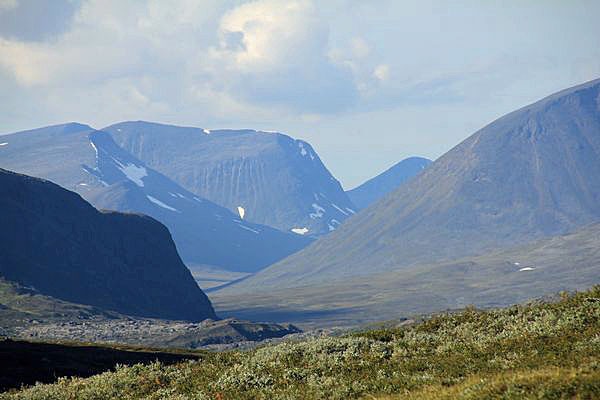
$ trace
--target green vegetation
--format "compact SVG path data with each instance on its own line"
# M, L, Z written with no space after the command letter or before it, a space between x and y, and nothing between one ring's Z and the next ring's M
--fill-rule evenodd
M303 342L278 344L247 352L214 353L202 355L202 359L169 366L157 363L124 367L88 378L62 378L55 384L35 386L21 391L0 395L0 399L99 399L112 398L135 399L257 399L372 398L391 399L400 398L433 399L460 398L466 399L579 398L583 399L600 398L600 285L589 291L563 297L556 303L518 306L492 311L469 309L459 313L437 315L413 326L360 333L340 338L321 338Z

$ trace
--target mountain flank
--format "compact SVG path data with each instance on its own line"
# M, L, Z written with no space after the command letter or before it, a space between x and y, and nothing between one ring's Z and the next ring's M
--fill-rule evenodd
M250 223L227 209L188 191L165 176L149 167L116 144L109 134L80 124L66 124L26 131L4 136L2 140L8 144L0 148L0 167L51 180L70 190L74 191L98 208L146 214L166 225L172 234L179 253L187 266L193 269L203 265L205 269L211 269L251 273L265 267L306 246L312 239L289 232L285 233L267 226Z
M399 271L418 264L450 260L494 249L505 248L572 231L581 226L600 220L600 79L562 91L502 117L478 131L434 162L416 177L351 219L338 230L292 256L226 290L259 290L315 284L322 285L345 281L351 276L362 276L384 271Z
M389 193L397 189L400 185L405 183L410 179L422 172L432 161L422 157L411 157L403 160L394 165L382 173L353 189L346 192L351 201L355 204L358 209L363 209L374 203Z
M237 214L246 221L267 225L283 231L304 235L317 236L333 231L347 218L355 213L354 206L342 189L340 184L325 167L315 150L306 141L296 140L284 134L249 130L214 130L166 125L141 121L117 123L103 129L111 134L117 144L151 167L172 179L194 194L212 201Z
M210 301L197 285L180 258L167 228L152 218L142 215L97 210L75 193L66 190L48 181L0 169L0 212L2 223L0 234L0 277L36 289L40 293L70 302L90 305L131 315L197 321L216 317Z

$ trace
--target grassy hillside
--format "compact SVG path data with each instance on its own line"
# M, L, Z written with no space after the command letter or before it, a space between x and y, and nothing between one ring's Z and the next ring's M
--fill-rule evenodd
M305 342L287 343L264 347L253 351L207 354L199 361L167 366L160 363L118 368L114 371L87 378L61 379L52 385L38 385L22 391L0 395L0 399L98 399L102 398L237 399L398 398L433 399L456 398L471 399L494 398L512 399L533 398L575 398L588 399L600 397L600 285L591 290L571 296L565 296L557 303L519 306L493 311L480 311L468 308L460 313L437 315L413 326L367 332L341 338L321 338Z

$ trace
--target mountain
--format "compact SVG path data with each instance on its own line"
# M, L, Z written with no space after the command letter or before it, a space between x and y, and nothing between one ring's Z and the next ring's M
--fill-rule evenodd
M2 223L0 234L0 276L6 280L32 287L39 293L70 302L90 305L131 315L198 321L216 317L210 301L198 286L179 257L167 228L152 218L141 215L98 211L78 195L50 182L0 169L0 212Z
M600 79L562 91L500 118L478 131L437 160L416 177L371 207L363 210L332 234L237 285L236 290L268 290L272 288L341 282L354 275L367 275L386 270L399 270L419 263L451 259L480 253L485 250L522 244L535 239L562 234L583 225L600 220Z
M324 166L314 149L306 142L282 134L247 130L213 130L173 126L140 121L119 123L103 129L112 135L116 143L149 166L167 176L194 194L212 201L238 214L245 220L304 235L317 236L335 230L343 221L354 213L354 207L339 183Z
M210 294L210 299L223 317L234 315L241 318L291 322L305 328L322 328L336 326L352 326L388 320L398 321L416 315L451 309L459 309L471 305L481 308L497 308L555 294L564 291L585 290L600 283L600 222L582 227L571 233L542 239L520 246L485 252L480 255L435 263L425 263L369 275L348 277L342 281L329 282L325 281L318 285L312 283L292 288L281 288L273 287L268 291L241 292L233 290L223 290Z
M109 134L81 124L66 124L37 129L3 136L2 141L7 144L0 148L0 166L22 173L51 180L70 190L77 192L96 207L126 212L133 212L146 214L165 224L171 232L180 254L188 266L207 265L227 270L254 272L302 248L310 242L309 238L244 221L228 210L189 192L165 176L153 170L114 143Z
M401 161L375 177L367 181L355 188L346 192L349 198L358 209L363 209L374 203L389 193L397 189L399 186L423 171L424 168L431 164L431 160L420 157L411 157Z

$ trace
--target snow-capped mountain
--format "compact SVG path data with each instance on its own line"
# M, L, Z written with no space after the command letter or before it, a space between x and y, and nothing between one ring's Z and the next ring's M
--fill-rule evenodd
M68 124L21 132L4 136L0 163L1 167L51 180L70 190L75 191L98 208L147 214L162 222L169 228L182 258L188 266L205 265L233 271L254 272L300 249L309 243L311 239L292 233L284 233L270 227L251 223L223 207L189 192L165 176L148 167L116 144L109 134L80 124Z
M103 129L112 135L116 143L149 166L169 177L191 192L225 207L250 221L271 226L281 230L301 235L318 236L334 230L347 218L355 213L354 206L338 182L326 168L310 144L283 134L250 130L213 130L165 125L139 121L119 123Z

